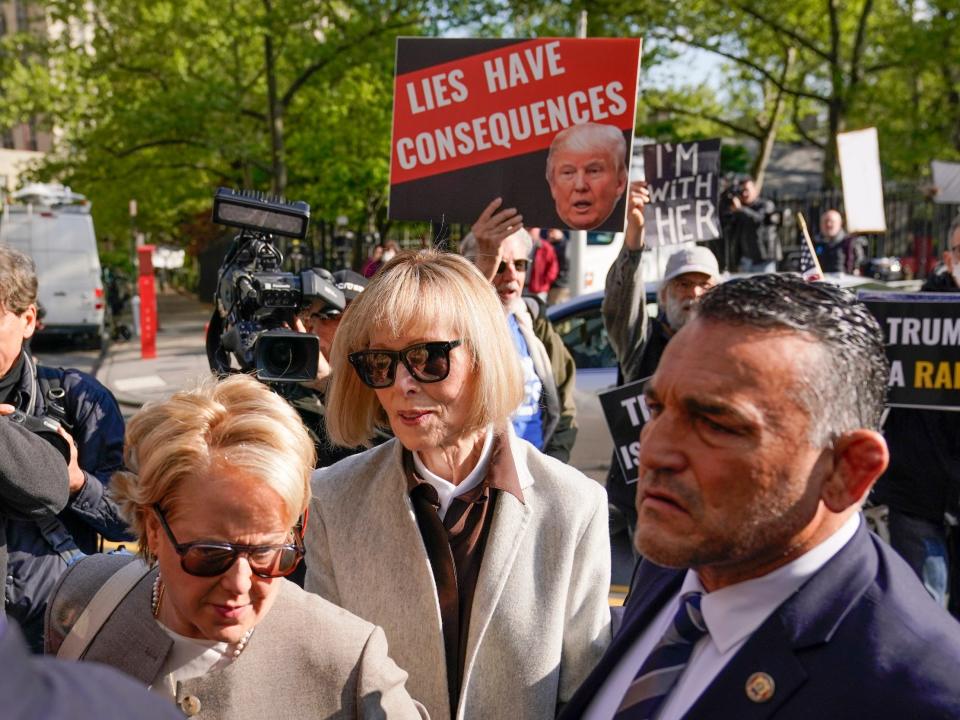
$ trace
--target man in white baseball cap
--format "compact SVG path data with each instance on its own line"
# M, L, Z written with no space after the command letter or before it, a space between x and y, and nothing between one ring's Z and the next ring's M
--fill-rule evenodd
M663 282L658 293L658 298L669 329L674 333L686 323L696 303L703 294L719 280L718 260L710 249L701 245L679 250L669 257Z
M643 207L650 199L646 183L636 182L630 185L628 221L623 248L608 272L602 310L608 337L617 357L620 369L619 384L632 382L652 376L670 339L689 320L700 297L720 280L717 258L706 246L698 245L676 251L669 257L663 282L658 292L659 316L652 319L647 313L641 260L644 244ZM636 476L625 478L618 462L613 460L606 485L610 502L622 513L631 531L636 518L634 499Z

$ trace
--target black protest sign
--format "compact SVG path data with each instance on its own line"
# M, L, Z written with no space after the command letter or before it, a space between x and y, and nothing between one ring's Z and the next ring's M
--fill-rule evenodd
M639 431L649 418L649 413L642 390L647 378L642 379L598 394L607 424L614 442L616 456L625 480L629 484L636 483L638 478Z
M651 198L644 210L646 244L651 247L677 244L685 242L714 240L720 237L720 225L718 219L718 176L720 164L720 139L676 144L668 143L644 146L644 172Z
M887 355L891 363L891 371L888 385L888 404L892 406L950 410L960 410L960 293L926 293L914 294L871 292L862 292L858 295L877 319L884 333Z

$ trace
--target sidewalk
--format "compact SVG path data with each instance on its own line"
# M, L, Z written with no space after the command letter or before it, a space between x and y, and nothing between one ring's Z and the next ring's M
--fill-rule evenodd
M169 291L157 295L159 326L156 342L156 359L141 360L140 338L135 337L125 342L112 342L105 352L96 374L98 380L111 390L125 411L134 410L149 401L162 400L186 386L195 378L208 375L210 371L205 354L205 327L212 313L212 306L191 296Z

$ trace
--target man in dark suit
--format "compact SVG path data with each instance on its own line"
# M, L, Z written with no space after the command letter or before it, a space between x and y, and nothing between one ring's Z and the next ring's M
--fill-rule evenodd
M888 450L878 429L888 374L881 331L869 312L847 292L824 284L808 284L793 276L765 275L731 281L709 291L700 302L697 316L673 338L645 392L651 418L641 433L635 543L645 559L638 567L620 631L594 671L564 710L564 718L851 718L960 718L960 690L955 677L960 658L960 627L929 597L905 563L865 528L859 513L861 501L888 463Z

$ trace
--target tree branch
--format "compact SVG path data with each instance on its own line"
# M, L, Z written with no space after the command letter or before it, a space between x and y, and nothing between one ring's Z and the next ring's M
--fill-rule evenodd
M669 105L658 105L650 102L649 107L652 111L683 115L706 120L713 123L731 130L736 133L750 136L758 140L762 139L762 133L756 130L742 126L735 122L712 114Z
M738 8L746 14L779 34L785 35L790 38L798 45L807 49L824 60L830 62L830 56L810 40L788 27L764 15L747 3L742 2L733 2L734 6Z
M873 7L873 0L865 0L858 22L850 63L850 86L852 87L858 84L861 76L861 67L862 55L864 50L867 21Z
M314 74L325 67L344 52L359 45L373 37L383 33L387 33L395 29L400 29L409 25L409 21L405 20L391 24L378 24L356 37L336 47L325 57L311 64L293 81L288 89L281 97L280 104L285 108L289 106L297 92L305 85Z
M797 132L805 142L821 149L825 149L825 144L809 135L803 128L801 124L801 120L799 110L799 103L797 97L792 97L792 122Z
M827 102L828 98L809 91L793 87L788 87L775 75L767 69L746 57L740 56L713 45L675 33L653 32L647 36L657 39L680 43L719 55L754 71L779 89L791 96L797 96L821 102Z
M203 149L207 149L207 145L196 141L181 139L161 139L163 140L148 141L122 150L118 150L105 145L102 147L105 151L118 158L124 158L144 150L157 147L170 146L177 146L181 145L191 147L195 147Z

